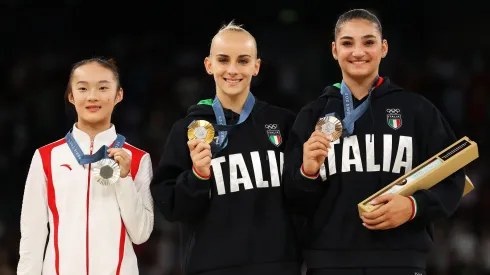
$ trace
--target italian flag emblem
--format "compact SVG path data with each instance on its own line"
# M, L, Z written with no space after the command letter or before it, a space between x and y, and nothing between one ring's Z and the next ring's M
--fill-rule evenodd
M277 124L266 124L265 126L266 132L271 143L277 147L281 145L282 143L282 137L279 128Z
M276 146L279 146L281 143L281 136L279 135L270 135L269 138L272 143Z
M391 112L393 113L388 112L387 117L387 122L388 126L395 130L399 129L402 125L402 117L401 113L398 109L394 109L398 111L398 112L395 113Z
M399 119L390 119L389 122L390 127L394 129L398 129L401 125L401 120Z

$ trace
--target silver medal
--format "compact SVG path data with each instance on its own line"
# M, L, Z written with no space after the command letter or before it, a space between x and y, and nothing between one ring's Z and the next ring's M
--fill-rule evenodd
M96 180L99 184L106 186L115 184L119 180L120 176L120 168L118 164L114 160L109 158L105 158L95 163L93 167L93 173Z

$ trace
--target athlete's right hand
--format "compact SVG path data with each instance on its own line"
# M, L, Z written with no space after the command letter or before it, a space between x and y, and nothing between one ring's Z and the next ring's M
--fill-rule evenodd
M206 177L210 176L211 158L212 160L211 146L203 140L191 140L187 143L189 148L190 154L194 168L199 174Z
M303 150L303 168L305 173L309 175L315 175L319 172L320 167L324 162L327 156L329 148L331 148L330 141L329 137L325 134L317 130L312 133L312 134L308 140L304 143Z

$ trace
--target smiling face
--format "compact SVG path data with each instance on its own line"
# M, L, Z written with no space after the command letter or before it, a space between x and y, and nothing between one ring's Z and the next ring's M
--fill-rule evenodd
M71 91L68 95L69 102L73 104L76 110L78 118L78 122L87 125L97 125L110 123L112 112L116 104L122 100L123 94L122 88L119 88L119 83L114 74L111 70L95 62L91 62L80 66L73 71L71 78L70 85Z
M245 31L228 30L220 33L215 36L212 43L209 57L206 57L204 63L208 74L213 75L216 84L217 94L223 93L228 96L235 96L240 94L249 93L252 77L258 74L260 66L260 59L257 59L257 50L255 40L250 34Z
M339 28L334 42L332 42L332 53L334 57L338 62L344 78L349 78L359 80L373 77L378 74L381 59L386 56L388 49L387 41L383 39L378 27L376 23L370 21L365 19L352 19L342 24Z

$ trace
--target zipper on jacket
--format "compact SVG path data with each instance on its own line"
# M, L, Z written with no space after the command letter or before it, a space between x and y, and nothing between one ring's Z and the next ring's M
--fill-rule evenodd
M86 217L86 274L89 275L89 202L91 175L91 163L89 163L88 170L88 183L87 187L86 204L86 212L87 210ZM90 155L92 155L93 149L93 143L94 143L91 139L90 146Z

